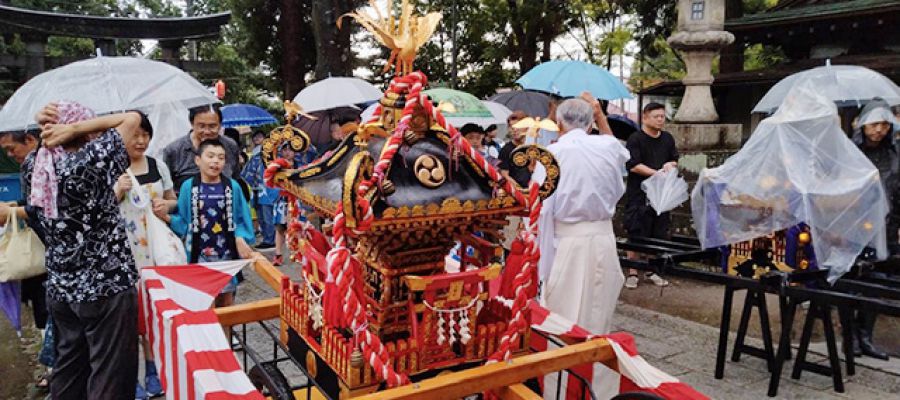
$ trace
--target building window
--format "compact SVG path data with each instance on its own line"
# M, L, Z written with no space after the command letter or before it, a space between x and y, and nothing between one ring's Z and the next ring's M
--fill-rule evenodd
M705 0L693 0L691 8L691 20L702 20L704 17Z

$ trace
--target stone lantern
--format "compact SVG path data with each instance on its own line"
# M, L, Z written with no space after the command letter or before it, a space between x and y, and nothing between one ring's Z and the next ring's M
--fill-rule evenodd
M680 107L673 120L680 123L712 123L718 121L718 116L712 99L710 87L713 81L711 70L713 60L720 50L734 41L734 35L724 30L725 12L725 0L679 0L677 7L678 16L677 29L667 40L671 47L679 51L686 65L687 74L682 81L685 86L685 93Z

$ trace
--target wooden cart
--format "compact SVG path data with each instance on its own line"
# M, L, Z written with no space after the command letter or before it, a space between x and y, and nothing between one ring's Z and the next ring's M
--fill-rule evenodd
M529 380L588 363L600 362L616 369L615 354L606 339L598 339L541 352L524 352L508 361L482 365L468 365L461 368L436 369L414 377L415 383L381 391L377 385L371 385L359 390L351 390L352 383L341 380L328 363L328 356L319 349L310 349L283 318L284 300L280 295L268 299L216 309L220 322L225 329L270 320L277 320L280 331L280 348L289 352L309 380L308 384L296 391L292 390L294 398L373 399L456 399L489 391L504 399L538 399L543 397L522 383ZM253 265L253 269L275 292L280 292L287 277L263 258L259 258ZM276 387L278 380L260 379L260 390L269 395L288 392L289 387ZM246 343L242 343L244 353L251 351ZM250 365L245 364L245 368L251 370Z

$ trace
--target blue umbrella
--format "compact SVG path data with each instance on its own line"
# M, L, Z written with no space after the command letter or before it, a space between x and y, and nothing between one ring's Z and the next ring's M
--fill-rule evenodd
M252 126L256 126L268 124L277 123L278 120L262 108L254 105L244 104L231 104L221 108L223 120L222 123L223 127Z
M589 91L594 98L608 100L627 98L632 98L628 90L620 80L605 69L592 64L580 61L549 61L536 66L515 82L525 89L536 90L557 95L563 97L571 97L578 96L584 91Z
M20 286L18 281L11 281L7 282L0 282L0 309L2 309L12 324L17 333L21 337L21 323Z

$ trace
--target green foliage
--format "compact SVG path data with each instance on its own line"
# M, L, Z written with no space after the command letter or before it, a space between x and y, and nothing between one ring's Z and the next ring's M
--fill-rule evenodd
M743 0L743 14L751 14L760 12L775 6L778 2L778 0Z
M633 89L639 90L667 80L678 80L683 78L686 73L685 67L683 62L680 58L664 39L658 38L651 44L652 52L645 48L645 53L656 54L655 57L646 57L636 59L633 65L629 83Z
M676 19L676 1L670 0L620 0L615 2L627 13L632 14L635 20L635 36L643 52L645 57L654 58L661 55L662 48L656 44L658 39L670 36L675 27Z
M218 63L219 69L218 73L204 74L197 74L197 78L204 84L210 86L220 79L226 83L226 95L222 102L227 103L242 103L257 104L272 109L279 109L281 105L276 102L272 104L266 100L275 96L278 91L274 81L265 75L258 69L248 64L248 60L240 55L234 46L221 40L202 43L198 50L198 58L204 60Z
M770 68L788 60L781 48L777 46L771 46L759 44L754 44L746 48L744 52L744 70L750 71L751 70Z
M633 30L627 26L620 26L615 29L604 36L597 46L601 54L623 54L627 45L633 40L634 34Z
M51 57L88 57L96 53L93 41L87 38L80 38L60 37L54 36L47 39L47 55Z

